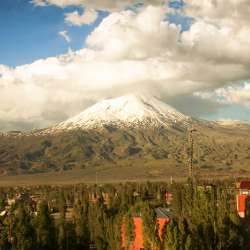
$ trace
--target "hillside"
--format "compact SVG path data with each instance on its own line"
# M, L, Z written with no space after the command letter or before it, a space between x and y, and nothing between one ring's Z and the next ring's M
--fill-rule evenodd
M154 98L137 97L129 95L124 97L98 103L77 116L50 128L25 134L15 133L0 135L0 165L1 175L8 174L36 173L82 169L101 166L132 166L135 171L138 165L150 165L152 168L160 164L172 169L181 168L186 169L188 144L187 139L187 130L192 126L198 129L194 136L195 148L195 166L205 172L212 171L216 172L225 171L229 172L250 170L250 141L249 136L250 126L242 124L225 124L221 122L209 122L193 119L184 115L167 105Z

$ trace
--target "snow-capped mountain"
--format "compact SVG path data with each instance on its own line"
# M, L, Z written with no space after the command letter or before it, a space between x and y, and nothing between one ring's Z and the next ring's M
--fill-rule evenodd
M85 129L90 128L96 128L105 125L111 124L117 126L153 126L157 125L168 126L175 123L180 123L187 124L190 118L179 112L170 106L159 100L154 97L145 95L129 94L117 98L104 100L99 102L77 115L49 129L52 132L59 130Z
M26 134L16 132L1 136L0 145L0 165L5 173L30 173L77 169L82 169L95 166L129 166L151 168L162 166L167 167L172 173L177 170L182 172L186 168L188 141L188 128L193 127L197 130L194 134L195 148L199 147L199 167L207 171L219 169L220 173L222 168L226 171L238 167L240 162L242 168L250 166L249 151L250 137L250 125L240 126L225 126L225 124L211 121L204 121L186 116L156 98L151 96L130 94L118 98L101 101L76 116L56 125L46 129L33 131Z

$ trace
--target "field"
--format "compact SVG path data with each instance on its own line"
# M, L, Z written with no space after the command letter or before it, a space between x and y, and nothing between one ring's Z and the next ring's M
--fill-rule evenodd
M36 174L14 175L6 175L0 177L0 186L16 186L39 185L62 185L84 183L106 183L129 182L162 181L171 182L171 175L173 181L180 181L185 180L188 176L187 166L174 167L172 166L167 166L163 160L152 167L151 163L137 164L139 165L128 164L124 166L117 165L101 166L95 166L80 170L73 170L58 172L53 172ZM249 172L247 171L242 172L241 170L227 171L216 171L212 172L211 170L200 170L196 172L200 179L221 179L225 178L248 177L250 176Z

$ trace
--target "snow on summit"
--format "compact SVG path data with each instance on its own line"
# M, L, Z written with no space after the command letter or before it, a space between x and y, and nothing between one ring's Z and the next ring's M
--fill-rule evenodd
M83 111L83 112L53 127L52 130L64 130L71 129L96 127L101 126L106 124L110 124L122 126L141 125L148 126L156 124L166 125L170 122L173 123L183 121L187 121L189 118L176 110L170 106L159 100L154 97L145 95L129 94L117 98L104 100L99 102Z

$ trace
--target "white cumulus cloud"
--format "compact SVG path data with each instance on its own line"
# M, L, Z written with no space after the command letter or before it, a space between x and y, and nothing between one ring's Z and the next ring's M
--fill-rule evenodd
M195 93L196 96L200 96L203 99L212 100L216 100L218 103L235 104L243 106L250 108L250 83L246 82L243 86L231 86L223 88L219 88L211 92L199 92Z
M133 0L135 1L128 0L33 0L31 1L34 5L39 6L54 5L63 8L69 6L84 6L91 9L109 11L111 12L124 10L124 8L140 3L144 3L146 5L160 5L167 4L169 0Z
M33 0L30 2L36 6L43 7L47 5L46 1L42 0Z
M71 42L71 40L69 36L67 31L65 30L58 32L58 35L65 39L66 42L69 43Z
M113 13L100 24L100 26L95 29L87 39L87 45L94 50L100 51L110 57L125 59L139 59L162 56L166 53L171 53L170 49L174 49L181 29L175 25L171 24L165 20L165 11L163 8L150 6L138 13L131 11L125 11L118 13Z
M72 12L68 13L65 14L65 22L69 24L70 25L81 26L85 24L90 24L94 22L98 17L98 13L93 9L85 9L83 14L79 14L79 12L77 11Z

